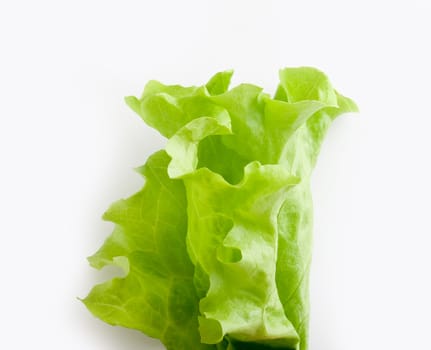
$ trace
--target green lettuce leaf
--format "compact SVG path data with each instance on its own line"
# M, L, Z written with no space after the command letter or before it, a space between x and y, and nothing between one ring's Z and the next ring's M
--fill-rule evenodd
M310 177L326 132L333 120L342 113L358 111L357 106L353 101L339 94L332 88L328 79L322 72L308 68L296 69L288 68L280 71L280 86L277 92L278 97L285 101L305 101L311 98L317 101L328 103L328 107L317 112L297 129L289 140L283 161L290 170L301 178L301 182L287 194L278 216L279 242L276 277L280 298L287 316L294 326L301 340L300 345L301 350L307 349L309 312L309 277L312 248L313 208L310 184Z
M164 151L159 151L149 158L145 166L137 170L147 179L144 188L134 196L116 203L105 213L104 218L117 224L113 233L96 254L89 258L91 265L98 268L121 261L126 274L125 278L116 278L95 287L83 301L92 313L109 324L122 326L139 330L152 337L159 338L165 345L167 349L178 350L196 349L209 350L214 347L200 343L198 329L198 301L193 282L193 267L187 254L185 241L187 226L186 201L184 187L181 181L170 179L167 175L167 166L170 159Z
M109 264L121 266L127 275L123 278L116 278L94 288L84 302L96 316L111 324L137 329L161 340L171 350L196 349L238 350L247 349L307 349L309 309L309 277L312 241L312 203L310 187L310 177L326 132L333 120L342 113L358 111L355 102L335 91L324 73L309 67L281 69L280 83L273 99L256 85L242 84L229 90L232 71L219 72L201 87L186 87L150 81L145 88L141 98L127 97L126 102L149 125L168 138L166 149L151 156L141 171L147 180L143 190L131 198L115 203L104 217L118 224L113 233L89 262L97 269Z

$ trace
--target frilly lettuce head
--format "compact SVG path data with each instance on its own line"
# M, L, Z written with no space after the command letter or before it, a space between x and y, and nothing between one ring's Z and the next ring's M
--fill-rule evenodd
M138 171L145 179L145 186L136 194L113 204L104 215L104 219L115 222L115 229L102 246L89 260L93 267L100 269L107 265L117 265L124 269L125 277L118 277L94 287L83 301L93 314L107 323L135 329L160 340L170 350L307 349L309 309L309 277L312 235L312 203L310 189L310 176L326 132L332 121L342 113L358 111L355 103L337 92L323 73L313 67L283 68L274 98L255 85L241 84L229 90L232 71L218 72L203 86L186 87L151 81L147 84L141 97L127 97L126 102L145 122L167 138L166 148L153 154Z

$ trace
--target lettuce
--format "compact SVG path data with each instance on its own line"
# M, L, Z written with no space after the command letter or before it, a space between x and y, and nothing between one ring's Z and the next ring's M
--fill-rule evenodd
M108 323L136 329L161 340L168 350L214 349L307 349L309 305L308 296L312 238L312 204L310 188L310 177L326 132L333 120L342 113L358 111L355 103L334 90L326 76L314 68L304 67L281 69L279 87L273 99L259 87L244 83L229 90L232 71L218 72L205 86L185 87L149 81L141 98L127 97L126 102L144 121L168 139L165 150L154 153L138 171L146 180L143 189L131 197L114 203L103 216L116 224L113 233L89 260L92 266L99 269L107 265L118 265L124 270L125 275L95 286L83 302L94 315Z

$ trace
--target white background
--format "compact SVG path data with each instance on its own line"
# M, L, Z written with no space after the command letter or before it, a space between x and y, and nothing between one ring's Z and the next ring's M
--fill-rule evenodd
M131 169L142 164L150 153L163 146L164 140L124 105L123 95L139 95L148 79L157 79L167 83L202 84L217 70L235 68L234 84L246 81L264 86L269 93L275 90L278 69L286 66L313 65L325 71L340 92L355 99L361 108L360 115L346 115L335 122L326 139L312 182L315 204L315 237L312 286L311 350L408 349L431 349L431 227L430 223L431 79L431 3L427 1L208 1L2 1L0 7L0 199L1 220L0 349L97 349L112 350L163 349L159 344L137 332L111 327L93 318L76 298L105 277L89 268L85 258L97 249L113 227L99 218L110 202L138 191L143 181Z

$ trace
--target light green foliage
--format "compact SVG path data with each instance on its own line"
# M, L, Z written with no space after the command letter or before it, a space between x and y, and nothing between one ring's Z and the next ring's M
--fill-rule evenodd
M146 179L145 187L133 197L115 203L103 217L117 224L114 231L97 253L88 259L96 269L110 264L122 267L127 275L96 286L83 301L93 314L111 324L137 329L162 341L167 349L178 350L307 349L309 308L308 293L312 238L312 203L310 189L310 177L326 132L333 120L342 113L357 111L354 102L335 91L326 76L315 68L285 68L280 71L280 84L273 99L256 86L244 83L228 91L232 71L217 73L205 86L197 87L167 86L155 81L148 83L141 98L127 97L126 102L148 124L168 138L166 150L155 153L140 170Z

